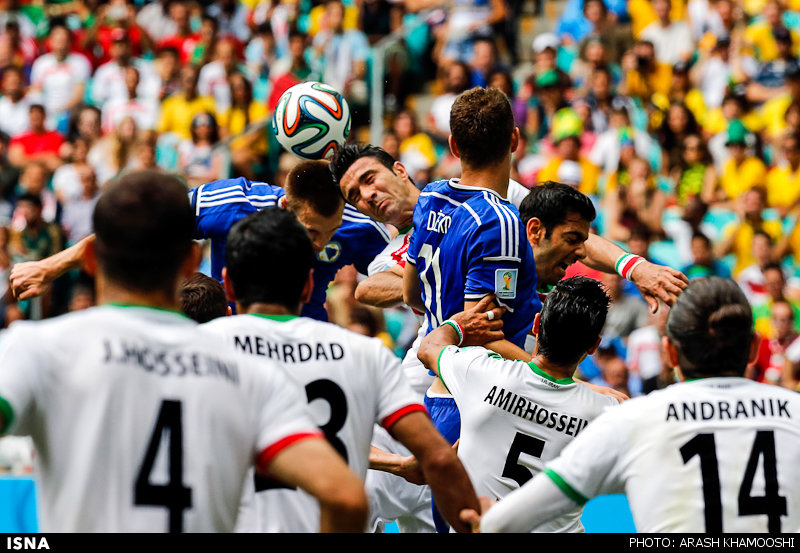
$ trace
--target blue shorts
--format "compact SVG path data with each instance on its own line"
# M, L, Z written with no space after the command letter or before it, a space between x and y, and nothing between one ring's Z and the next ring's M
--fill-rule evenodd
M424 400L424 404L429 413L435 427L450 444L454 444L460 436L460 425L461 423L460 414L454 399L450 396L429 397L426 393ZM449 526L440 514L434 502L432 502L432 510L433 518L436 529L440 533L449 533Z

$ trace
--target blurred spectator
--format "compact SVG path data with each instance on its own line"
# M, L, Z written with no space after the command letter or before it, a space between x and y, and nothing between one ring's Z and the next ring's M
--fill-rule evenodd
M758 230L754 232L751 242L752 246L751 251L754 262L740 271L736 277L736 281L742 289L751 305L757 305L766 301L766 294L764 269L772 263L773 253L773 237L763 230Z
M162 38L157 43L158 50L168 47L176 49L179 54L179 58L182 63L190 63L196 47L201 40L201 36L193 31L188 3L181 0L177 0L169 3L168 12L172 25L169 26L170 33Z
M719 189L714 197L717 201L726 200L736 200L747 191L757 187L763 187L766 179L766 169L765 165L752 149L754 142L754 137L740 120L734 120L729 125L726 145L729 153L729 157L722 169L719 180Z
M61 230L57 224L52 222L46 222L42 217L42 201L40 196L32 193L24 193L17 199L17 208L21 214L24 224L24 229L11 231L9 241L9 252L14 262L35 261L55 254L63 249L63 242Z
M620 163L627 164L633 156L647 159L656 145L650 135L632 126L628 110L620 100L611 108L607 124L607 129L598 136L589 155L589 159L594 165L598 166L609 179L618 171ZM603 110L592 107L592 120L596 122ZM605 189L610 190L614 189L615 183L610 182ZM619 181L619 175L615 175L612 180ZM597 132L598 126L594 125ZM591 95L586 99L592 99Z
M181 86L181 81L179 57L177 49L166 47L159 50L154 65L154 70L160 80L160 88L157 100L161 101L167 97L179 91Z
M221 40L216 43L214 61L203 66L199 73L197 89L200 96L209 96L214 97L216 112L222 113L231 106L231 94L229 80L232 75L245 69L244 65L240 67L234 44L231 40Z
M467 60L471 69L471 86L488 87L488 78L491 73L498 70L505 70L504 66L498 62L495 43L490 39L482 38L474 41L472 49L473 51L471 57Z
M83 100L86 85L89 81L91 74L91 65L84 55L72 52L72 34L63 24L54 24L51 28L49 36L50 53L41 56L33 63L31 75L31 91L41 95L41 101L48 115L47 126L52 129L58 128L61 132L66 132L69 116L69 112Z
M714 201L714 192L716 188L717 174L709 151L700 135L690 134L683 139L680 159L679 163L671 168L670 174L675 184L676 199L679 206L685 206L694 198L700 199L706 202Z
M192 123L195 116L201 113L215 113L215 103L213 97L200 95L198 89L198 70L191 66L186 66L181 69L181 90L162 102L161 112L157 129L159 133L175 133L185 139L190 139Z
M639 158L635 158L629 163L627 178L619 183L615 190L608 191L606 197L606 233L609 239L613 240L626 241L630 239L631 231L638 227L645 227L651 234L659 236L663 234L661 220L666 202L665 195L656 187L648 162Z
M150 63L132 56L129 35L125 29L117 28L112 31L111 59L96 70L92 82L92 102L103 109L105 104L111 102L119 103L138 97L146 98L151 101L158 97L160 90L160 82ZM131 95L129 69L134 69L138 72L136 86Z
M294 30L289 33L288 54L284 59L278 59L270 71L271 91L268 102L269 109L274 110L282 94L291 87L307 80L312 71L305 58L306 43L307 39L306 35L299 31Z
M180 172L185 175L190 188L197 186L204 183L220 179L223 171L223 155L221 151L214 151L212 147L219 139L219 127L212 113L199 113L193 118L191 126L191 140L185 140L180 143L178 148Z
M692 54L692 44L689 27L684 21L673 21L670 14L671 7L671 0L653 0L652 5L658 20L644 28L641 34L641 38L654 44L655 56L658 63L672 66L680 61L686 61Z
M201 16L201 24L199 34L200 38L194 48L191 59L191 64L201 68L211 61L215 53L214 51L219 37L219 24L215 18L206 13Z
M640 379L643 394L647 394L659 388L660 377L664 370L666 363L665 355L662 351L662 337L666 335L666 326L669 310L668 306L661 304L657 313L650 315L650 323L646 326L637 329L630 334L628 338L625 362L630 371Z
M754 55L758 61L763 63L773 61L779 57L779 49L776 37L776 33L780 34L789 31L785 26L782 19L784 8L778 0L768 0L764 6L763 17L757 18L747 26L744 37L748 45L752 48ZM790 38L796 47L799 42L796 34Z
M568 107L565 94L564 84L558 73L553 68L537 74L534 81L535 87L534 93L530 96L526 121L526 131L530 139L540 141L551 132L555 115L560 109Z
M698 231L692 238L691 243L691 249L693 260L691 264L684 267L681 271L691 280L697 278L713 276L718 276L724 278L731 278L730 272L726 265L714 258L713 251L713 246L709 238Z
M763 335L760 344L756 361L748 367L746 375L753 380L764 383L780 385L786 359L786 352L797 340L800 335L797 331L795 320L798 313L790 303L784 300L777 300L772 303L771 309L770 320L772 335Z
M126 96L109 100L102 108L102 118L103 132L108 133L113 132L124 118L131 117L135 120L138 130L154 130L158 121L158 102L153 98L143 98L138 95L140 76L140 72L136 67L130 66L124 69Z
M659 127L658 138L662 151L662 159L661 164L662 174L668 175L671 169L680 165L683 143L687 136L699 134L699 130L695 117L685 104L677 102L670 105L666 115L666 121Z
M79 197L72 199L64 204L61 222L67 238L67 245L71 245L76 243L93 232L93 226L92 217L99 194L99 190L94 172L91 166L83 165L77 170L80 181L81 189Z
M434 99L428 114L428 125L433 137L442 144L447 144L447 140L450 133L450 110L457 96L470 87L470 70L468 65L462 62L455 62L444 66L440 72L443 76L441 79L443 92Z
M21 134L29 129L29 111L31 103L30 99L25 93L24 77L21 70L12 66L4 71L2 77L2 97L0 97L0 130L10 136Z
M88 162L94 169L98 182L102 186L128 168L132 160L133 148L137 138L137 130L136 123L133 117L128 116L122 119L115 130L98 141L92 146L87 155Z
M609 274L603 273L602 281L612 302L609 308L606 323L603 329L602 336L609 338L626 338L636 329L648 324L649 320L648 308L642 300L625 294L623 288L623 278L616 274Z
M539 171L538 181L546 181L550 180L569 184L576 187L585 194L596 194L599 169L587 159L580 155L581 143L582 123L576 113L570 109L563 109L558 112L554 120L552 138L557 154Z
M794 313L791 322L795 331L800 331L800 303L786 298L786 278L780 263L770 262L762 270L764 281L764 300L753 306L754 329L764 338L773 338L778 336L777 329L773 324L773 307L780 302L786 302ZM781 332L785 335L785 328Z
M45 166L40 162L35 161L28 164L24 169L20 177L17 190L17 195L32 194L41 198L42 206L41 214L43 219L48 222L52 222L57 218L58 212L58 204L54 193L47 187L49 178L49 173ZM13 214L12 226L15 230L24 228L25 222L23 214L19 209L18 204Z
M735 254L736 261L733 271L733 276L738 276L743 269L755 263L756 259L753 255L754 236L757 231L764 231L773 243L781 237L781 221L765 220L762 213L765 206L765 194L762 188L753 188L746 192L737 204L738 221L730 224L724 231L724 240L718 247L718 255L723 256L731 253Z
M394 345L390 335L386 332L383 317L379 310L361 305L356 305L350 310L349 322L346 328L351 331L369 337L376 337L381 339L388 348L393 349Z
M214 18L219 23L219 32L221 36L231 35L237 39L240 43L246 43L250 37L251 32L247 22L248 10L244 4L236 0L217 0L208 7L207 11L208 15Z
M234 73L229 79L232 106L220 116L220 124L221 134L226 137L242 134L250 124L265 120L269 115L266 107L262 102L258 102L253 99L252 86L245 76L240 73ZM267 152L267 144L264 128L256 128L232 141L229 149L235 173L250 178L254 177L254 166L262 161Z
M244 53L246 67L248 76L251 81L269 77L273 71L276 64L283 63L284 67L279 70L281 75L287 71L289 66L285 66L285 61L295 61L294 57L294 53L281 59L277 58L275 41L270 24L265 22L260 24L256 29L256 33L252 40L248 43ZM303 43L300 52L301 60L305 47L305 37L303 36Z
M158 0L150 2L146 2L136 17L136 21L141 28L146 32L153 41L158 42L176 33L178 28L175 23L169 15L169 9L171 4L176 3L172 0Z
M0 131L0 210L2 209L2 205L7 203L14 194L20 174L20 169L12 165L9 161L7 156L10 138L4 133Z
M595 363L601 374L590 380L591 384L609 387L628 396L637 395L641 394L641 383L637 378L635 383L631 381L634 375L630 374L623 358L621 357L614 344L609 342L602 342L594 356Z
M71 162L63 165L58 168L53 175L52 186L58 201L62 205L77 199L81 196L81 179L80 172L85 168L90 167L87 162L90 145L88 141L84 138L79 137L75 139L71 152Z
M780 215L785 215L788 211L800 198L800 135L792 132L784 136L781 142L781 160L766 174L767 206L777 208Z
M29 109L29 130L12 137L9 146L9 159L12 164L21 167L34 161L43 162L50 171L54 170L63 163L59 153L64 140L63 136L55 131L49 131L45 126L46 115L44 106L37 104L32 104Z
M508 5L502 0L459 0L454 2L448 13L445 31L446 36L444 49L442 54L445 60L469 62L475 55L474 47L483 39L492 38L491 26L504 21L508 12Z
M417 129L415 114L408 110L403 110L396 116L393 127L395 134L400 141L399 150L400 155L399 159L405 166L412 179L416 182L430 182L428 171L436 164L436 154L434 144L430 137Z

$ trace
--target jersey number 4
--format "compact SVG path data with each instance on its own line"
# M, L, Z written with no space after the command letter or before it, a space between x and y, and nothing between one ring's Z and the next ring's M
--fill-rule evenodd
M192 507L192 490L183 484L183 461L182 406L181 401L171 400L164 400L161 405L154 430L150 440L135 483L134 494L134 505L161 506L168 508L169 513L168 532L183 532L183 511ZM169 481L165 484L151 484L150 477L165 431L169 434L168 449Z
M344 458L345 462L349 461L345 443L336 435L343 427L347 419L348 407L346 396L340 387L330 379L319 379L306 385L305 390L309 404L318 399L325 400L330 406L330 416L328 422L320 427L330 445ZM257 492L273 489L293 489L277 479L260 475L255 473L255 488Z
M768 532L773 533L781 533L781 516L787 515L787 499L779 494L774 431L757 431L738 496L739 516L763 514L768 516ZM699 456L705 507L705 528L707 533L723 533L721 490L716 450L715 437L713 433L700 433L680 448L684 465L695 456ZM763 456L764 496L751 496L754 479L760 460Z

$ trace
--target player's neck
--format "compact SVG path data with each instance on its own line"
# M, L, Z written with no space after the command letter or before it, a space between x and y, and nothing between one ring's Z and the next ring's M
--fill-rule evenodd
M492 190L498 193L503 198L507 198L510 172L510 158L498 165L486 167L478 169L473 169L462 165L462 175L459 184L484 188Z
M146 292L132 291L124 287L120 286L97 279L96 284L97 301L98 305L109 304L116 304L135 305L155 308L179 312L181 307L178 301L177 289L174 294L163 291Z
M248 314L273 315L299 315L301 309L292 310L283 305L271 303L263 303L257 302L245 307L237 304L237 312Z
M573 366L568 367L551 363L547 358L540 354L535 354L530 362L538 366L543 371L556 379L572 378L577 367Z

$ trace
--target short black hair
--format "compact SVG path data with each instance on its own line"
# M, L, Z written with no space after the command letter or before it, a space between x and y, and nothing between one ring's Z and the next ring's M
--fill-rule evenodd
M181 311L199 324L227 315L228 306L224 289L221 283L217 280L201 273L197 272L183 283L181 290Z
M331 160L330 169L337 183L338 184L351 165L361 158L366 157L373 157L394 173L393 166L396 160L382 148L364 143L358 142L356 143L346 143L341 146Z
M40 209L43 207L42 199L39 195L28 192L22 194L17 197L17 203L23 202L27 202L32 204Z
M751 307L740 287L732 280L714 276L694 279L681 294L670 311L666 329L668 337L678 353L680 369L686 378L695 378L715 376L726 374L743 375L748 362L753 333L753 319Z
M762 269L762 274L763 274L770 270L775 270L779 272L785 280L785 275L781 264L774 261L769 261Z
M324 160L306 160L299 163L290 170L286 178L285 186L287 201L290 208L295 211L301 203L309 206L316 213L324 217L331 217L342 207L343 199L341 192L331 173L328 161Z
M575 213L591 223L596 217L596 211L590 199L572 186L552 181L547 181L532 188L528 194L521 203L519 209L522 221L525 226L530 219L536 217L541 221L545 229L545 238L550 238L555 227L564 223L570 213Z
M307 281L314 259L314 250L306 230L291 212L277 208L267 208L246 217L235 224L229 233L226 248L226 268L238 303L246 307L256 302L282 305L293 311L300 303L303 289Z
M194 232L194 214L189 203L185 186L176 177L153 171L136 171L128 174L109 184L97 202L93 217L93 224L96 235L95 246L99 268L110 281L130 289L143 292L164 291L174 292L179 269L191 251Z
M605 324L610 299L601 284L596 280L584 277L572 277L559 281L548 294L541 311L537 341L538 353L547 358L552 363L563 366L575 365L587 351L596 343Z

